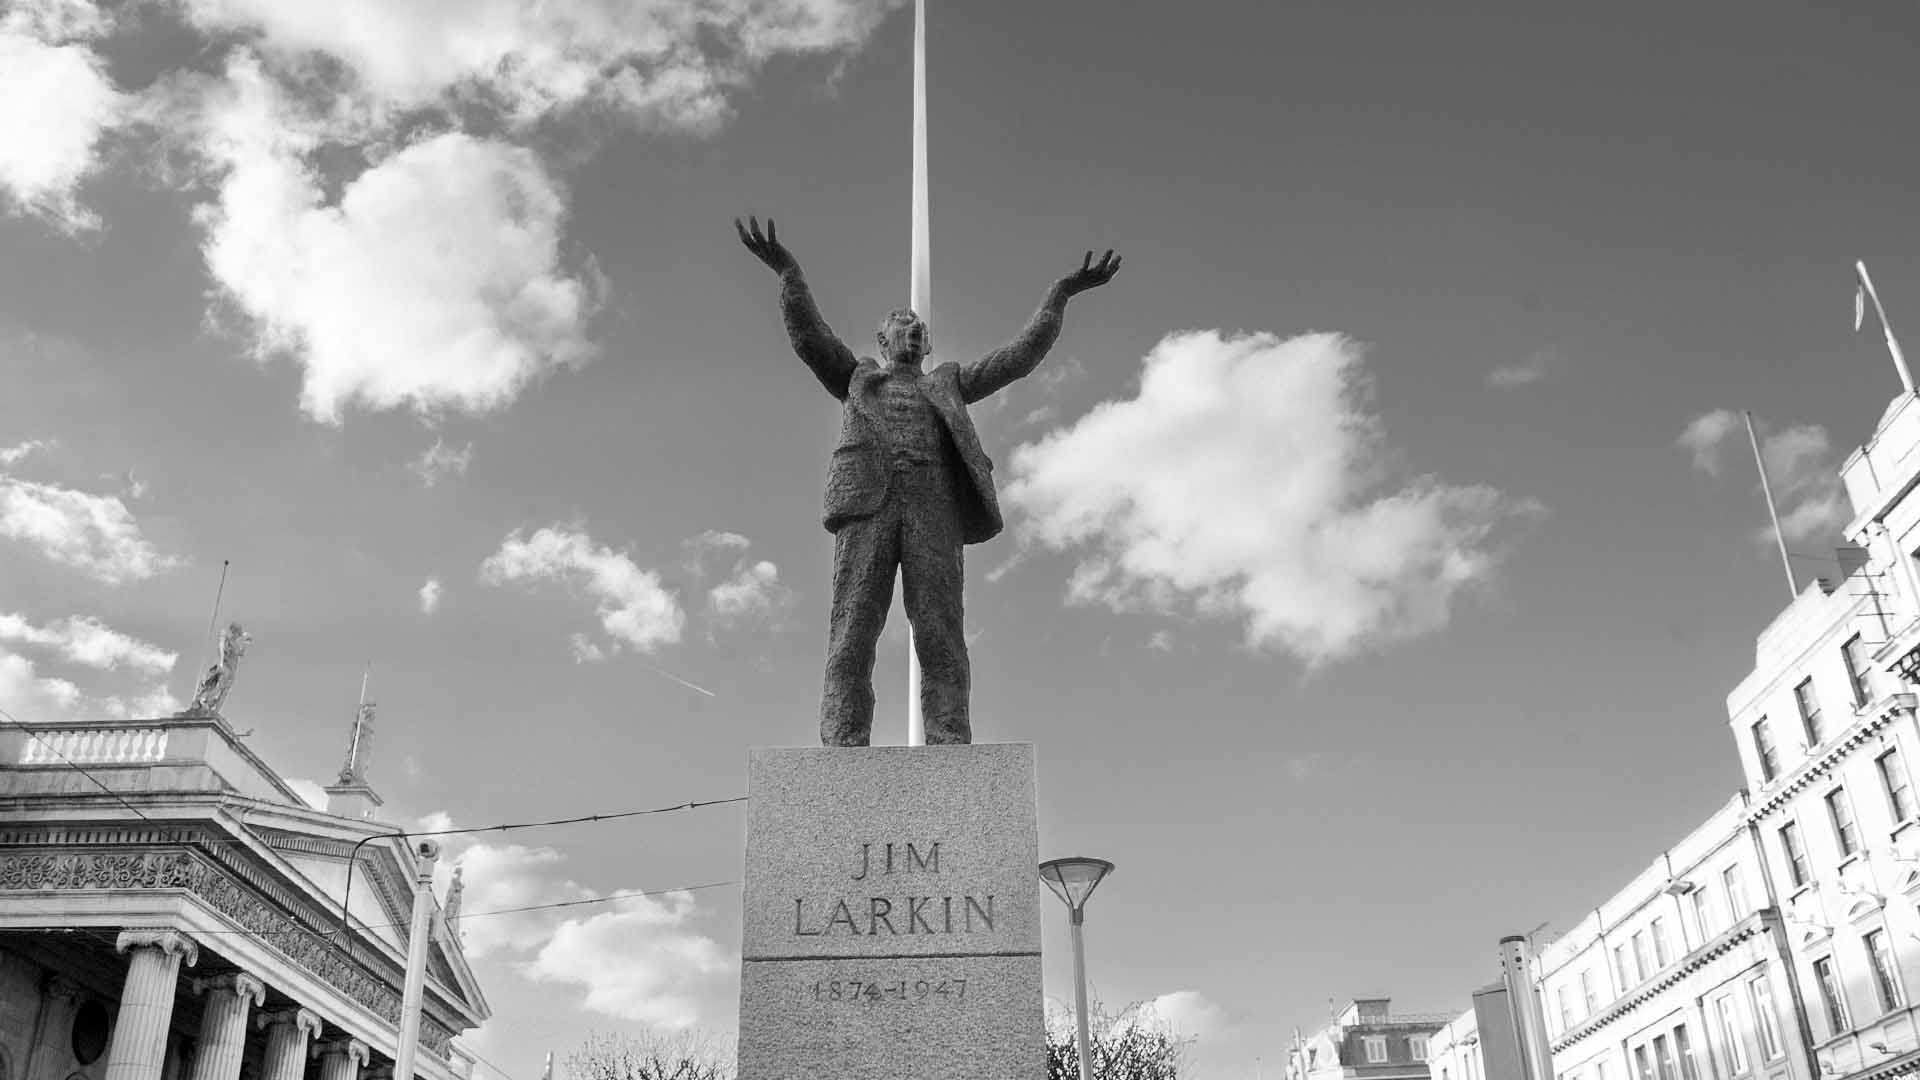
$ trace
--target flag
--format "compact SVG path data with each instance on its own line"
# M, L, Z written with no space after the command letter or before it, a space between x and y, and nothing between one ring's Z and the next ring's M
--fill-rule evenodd
M545 1056L545 1063L542 1080L552 1080L553 1068L553 1055L549 1051Z

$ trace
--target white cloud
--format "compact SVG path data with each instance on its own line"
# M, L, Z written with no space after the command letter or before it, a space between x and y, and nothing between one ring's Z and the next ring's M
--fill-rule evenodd
M96 618L77 615L38 625L22 615L0 612L0 707L23 720L114 717L120 718L171 715L181 706L162 681L178 659L176 654L115 630ZM40 661L15 650L15 646L43 654L41 659L88 670L88 683L98 683L106 672L126 672L135 678L131 689L81 685L70 678L41 670Z
M599 1013L662 1028L686 1029L700 1022L699 999L737 963L711 938L694 929L699 910L691 893L677 892L654 897L630 895L608 906L612 909L562 923L526 970L537 981L579 985L585 989L584 1006Z
M628 645L644 653L680 640L685 616L676 597L663 586L657 573L640 569L628 555L594 543L585 531L550 525L524 538L518 529L505 538L500 549L483 563L479 578L485 584L500 585L512 582L559 582L583 588L594 599L603 630L612 640L604 647L592 645L592 660Z
M1833 540L1853 515L1826 430L1818 425L1796 424L1777 431L1768 431L1768 425L1756 424L1761 433L1760 450L1779 515L1781 532L1790 544L1810 545ZM1727 408L1704 413L1690 422L1677 443L1691 454L1694 468L1718 478L1724 466L1724 448L1744 426L1740 415ZM1770 524L1755 527L1750 534L1756 544L1771 547L1776 543Z
M108 30L108 18L85 0L16 0L0 23L0 132L0 192L15 211L40 217L67 233L98 227L98 216L81 206L76 195L81 184L99 168L101 138L123 120L127 99L117 90L88 42Z
M618 891L608 894L589 889L566 875L566 856L552 848L489 844L458 836L447 840L450 851L439 866L437 886L443 897L456 863L462 868L465 887L461 928L465 951L469 957L503 956L512 959L512 969L532 981L581 987L584 1007L606 1015L680 1029L700 1021L699 1004L739 963L699 926L708 914L687 891L651 897ZM610 896L621 897L606 904L490 915L484 913ZM422 821L423 829L453 828L448 816L439 814Z
M837 51L857 46L900 0L711 0L691 5L678 0L551 0L533 5L520 0L335 0L319 5L263 0L185 0L191 19L210 31L250 30L257 46L278 66L311 71L310 54L325 54L345 68L349 92L373 115L459 103L490 106L516 124L526 124L552 113L592 106L615 109L644 125L708 131L726 117L728 95L744 85L754 70L776 53Z
M419 476L425 486L431 488L444 476L465 474L471 462L473 450L471 441L458 451L445 445L443 440L438 440L409 466Z
M1725 444L1743 426L1740 415L1729 409L1717 409L1702 414L1691 420L1677 440L1679 446L1690 453L1693 468L1712 476L1718 476L1722 467L1722 454Z
M1488 386L1498 389L1511 389L1542 381L1555 370L1563 366L1566 360L1565 354L1558 347L1548 346L1535 351L1518 362L1497 366L1486 373L1485 380Z
M0 612L0 641L32 645L52 650L67 662L99 670L113 670L124 665L149 675L170 672L177 660L177 654L112 629L98 619L75 615L37 628L21 615Z
M42 675L31 660L0 647L0 709L20 722L33 722L64 718L80 703L82 695L79 687L70 680Z
M57 447L57 442L53 440L29 440L9 447L0 447L0 466L12 466L34 453L47 451Z
M1395 481L1379 420L1367 410L1367 385L1358 348L1338 334L1311 334L1284 340L1267 333L1233 336L1202 330L1168 336L1146 357L1140 391L1133 400L1105 402L1074 424L1014 451L1007 502L1022 513L1022 539L1056 549L1085 549L1069 583L1069 599L1127 610L1182 611L1242 621L1249 644L1284 649L1313 665L1443 628L1459 595L1490 580L1500 561L1497 530L1540 509L1485 486L1449 486L1430 476Z
M793 601L793 592L780 582L777 565L769 561L749 559L746 554L753 544L746 536L727 531L709 530L684 542L692 553L685 565L686 572L698 583L721 577L706 593L706 611L717 625L775 620Z
M1145 1003L1141 1009L1159 1016L1177 1037L1206 1039L1220 1036L1232 1026L1226 1010L1197 991L1183 990L1160 995Z
M422 614L431 615L438 611L442 594L442 585L438 577L429 577L422 585L418 591L418 598L419 608Z
M51 561L78 569L105 584L116 585L148 578L177 564L177 560L160 554L143 534L133 516L118 496L91 494L51 484L28 481L0 473L0 536L29 544Z
M325 202L320 179L305 158L318 141L258 65L242 55L229 64L227 83L207 100L203 149L223 172L217 205L201 209L206 263L229 302L250 321L259 355L292 357L304 368L301 407L317 421L338 422L349 404L377 410L407 407L426 416L449 410L479 413L505 406L530 382L555 369L585 362L594 352L583 331L595 304L595 288L562 268L559 247L565 208L562 190L530 150L457 132L437 133L398 150L345 185L336 203Z
M762 560L749 564L744 562L732 577L708 590L709 605L716 617L724 621L737 621L757 617L769 617L791 602L791 592L779 582L777 566L769 561Z

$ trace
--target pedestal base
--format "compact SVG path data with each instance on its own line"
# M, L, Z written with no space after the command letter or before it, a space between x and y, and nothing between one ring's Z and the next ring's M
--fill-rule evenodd
M1033 1080L1044 1072L1033 750L1027 743L756 751L750 752L739 1057L739 1080L943 1080Z

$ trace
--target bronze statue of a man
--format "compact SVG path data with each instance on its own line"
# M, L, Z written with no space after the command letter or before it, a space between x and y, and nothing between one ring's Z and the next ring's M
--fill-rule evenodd
M778 240L774 222L734 222L744 245L781 278L781 313L793 348L831 395L844 403L842 429L827 477L824 525L835 537L830 633L820 721L824 746L864 746L870 743L874 701L872 682L875 649L890 605L896 567L903 579L904 601L922 671L921 702L928 744L970 743L970 671L963 626L963 546L991 539L1004 528L991 472L966 408L1034 370L1058 338L1069 298L1111 281L1121 262L1110 250L1096 262L1089 251L1080 268L1055 282L1026 328L1015 340L969 365L946 363L925 372L921 362L932 352L928 328L911 309L895 310L881 323L877 336L882 359L856 358L822 318L796 259Z

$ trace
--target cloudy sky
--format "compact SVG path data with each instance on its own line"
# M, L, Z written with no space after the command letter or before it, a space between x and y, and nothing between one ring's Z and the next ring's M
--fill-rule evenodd
M1077 300L1047 366L975 411L1000 473L1011 529L968 555L978 737L1038 744L1043 854L1100 854L1120 866L1089 912L1090 973L1111 1004L1166 997L1213 1076L1242 1076L1335 999L1388 993L1408 1009L1464 1009L1502 934L1571 923L1739 785L1722 704L1784 592L1737 411L1758 416L1801 574L1822 573L1844 505L1832 473L1898 388L1876 333L1851 334L1851 260L1867 259L1895 318L1920 328L1912 5L1867 2L1817 14L1739 4L1481 5L1441 16L1384 4L934 2L930 32L936 358L968 359L1003 341L1089 246L1125 253L1117 281ZM287 776L320 781L336 768L367 662L382 723L372 775L397 819L474 825L739 795L746 747L810 742L824 645L830 541L817 516L837 409L784 345L771 278L733 239L733 215L776 215L838 330L857 346L906 294L910 18L887 0L442 0L304 5L255 0L12 0L0 24L0 706L25 719L153 713L189 696L223 559L233 563L222 609L256 639L226 713ZM732 1027L739 893L726 885L553 916L471 919L468 939L498 1015L472 1044L518 1080L598 1027ZM466 845L467 911L738 879L741 816L726 807ZM904 643L896 621L880 659L880 700L903 701ZM1048 908L1049 992L1067 994L1062 913Z

